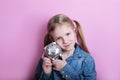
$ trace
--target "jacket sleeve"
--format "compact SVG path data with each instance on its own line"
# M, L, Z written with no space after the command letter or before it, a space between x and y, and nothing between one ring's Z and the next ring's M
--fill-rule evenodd
M96 80L96 73L94 60L91 56L87 55L89 56L86 56L85 60L84 58L82 65L81 63L82 69L83 70L78 70L81 72L76 71L72 66L73 65L67 64L66 65L66 66L59 72L63 75L61 76L67 80ZM77 69L77 66L76 67Z
M63 75L61 76L67 80L79 80L80 79L77 71L75 71L71 65L67 64L66 65L66 66L59 72Z
M51 74L46 74L43 72L42 65L43 62L41 58L37 66L35 73L35 80L49 80Z
M96 80L96 75L95 64L94 59L90 56L89 56L85 59L83 69L83 75L85 80Z

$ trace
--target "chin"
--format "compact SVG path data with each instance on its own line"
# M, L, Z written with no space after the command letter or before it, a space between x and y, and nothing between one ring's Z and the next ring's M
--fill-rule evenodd
M63 50L68 51L73 49L74 48L74 44L72 43L68 46L63 46Z
M70 47L65 47L64 50L68 51L73 49L75 47L71 46L68 46Z

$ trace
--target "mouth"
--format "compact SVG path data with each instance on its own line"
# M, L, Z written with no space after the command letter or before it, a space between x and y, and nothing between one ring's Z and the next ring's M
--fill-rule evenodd
M68 45L64 45L64 47L69 47L70 45L69 43Z

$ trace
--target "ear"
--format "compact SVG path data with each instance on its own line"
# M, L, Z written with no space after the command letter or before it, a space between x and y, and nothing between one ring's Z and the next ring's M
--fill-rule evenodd
M77 32L76 28L75 27L74 29L73 29L76 34Z
M77 36L77 32L75 27L73 30L73 33L76 38Z

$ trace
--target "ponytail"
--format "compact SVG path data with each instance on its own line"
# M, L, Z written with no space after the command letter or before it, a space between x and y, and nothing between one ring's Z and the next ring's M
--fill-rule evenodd
M87 47L85 42L84 37L81 26L80 25L76 20L73 20L74 24L75 22L76 28L76 32L77 40L82 49L88 53L89 53L89 51Z
M47 33L44 38L44 46L45 46L52 42L51 36Z

